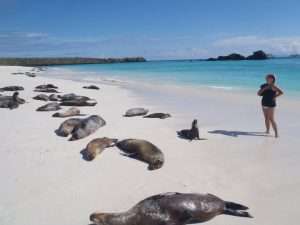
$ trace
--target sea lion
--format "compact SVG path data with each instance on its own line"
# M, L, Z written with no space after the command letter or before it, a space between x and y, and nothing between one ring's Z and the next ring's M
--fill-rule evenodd
M38 108L36 111L56 111L61 109L60 105L58 103L54 102L50 103L49 103Z
M102 151L106 148L115 146L115 143L119 140L117 139L113 139L105 137L101 138L97 138L89 142L85 149L82 152L83 157L88 161L92 161L97 155L102 153Z
M69 93L71 94L66 94L59 96L62 102L63 101L71 101L75 100L80 101L86 101L91 99L89 97L77 95L73 93Z
M80 115L80 110L76 108L73 107L68 109L64 112L58 112L52 115L52 117L58 117L62 118L74 116Z
M118 142L116 145L119 149L125 153L124 155L141 161L147 163L148 163L148 170L154 170L158 169L162 167L164 163L164 155L160 149L148 141L135 139L125 139L125 140Z
M47 101L49 100L49 96L45 94L40 94L32 98L36 100Z
M191 129L187 129L183 130L177 132L178 136L182 138L192 140L190 141L195 140L200 140L199 133L198 125L197 124L197 120L195 120L197 119L193 120Z
M249 208L237 203L225 201L211 194L183 193L164 193L166 194L161 194L150 197L140 202L127 211L119 213L94 213L90 215L90 220L97 225L176 225L181 225L201 223L208 221L219 215L228 215L242 217L253 218L246 210Z
M93 115L81 120L80 123L75 127L74 128L72 132L72 137L68 140L72 141L84 138L88 136L93 133L101 127L102 127L107 124L106 123L105 120L101 117L97 115Z
M90 86L85 86L82 88L88 89L99 90L100 88L98 86L94 85L88 85Z
M128 110L127 110L124 116L127 117L142 116L146 115L149 111L148 109L140 108L133 108Z
M46 88L42 89L35 89L34 92L38 92L51 93L59 93L56 89L52 88Z
M25 100L21 98L17 97L19 96L19 93L17 92L13 92L15 93L11 96L2 96L1 94L0 99L0 108L6 108L13 109L17 108L20 104L24 104L25 102Z
M49 100L52 101L59 101L60 100L59 95L53 94L52 93L49 97Z
M80 118L73 118L65 120L55 132L58 136L65 137L66 137L70 134L71 134L75 127L80 124L81 120Z
M20 86L8 86L0 88L0 91L15 91L13 92L18 91L23 91L24 89L24 87Z
M171 115L167 113L154 113L144 116L144 118L154 118L165 119L171 117Z
M43 85L39 85L34 88L37 89L49 89L47 88L54 89L58 89L58 87L52 84L47 84Z
M61 101L60 105L63 106L79 106L77 107L82 106L95 106L97 103L97 101L93 99L88 99L90 100L67 100Z

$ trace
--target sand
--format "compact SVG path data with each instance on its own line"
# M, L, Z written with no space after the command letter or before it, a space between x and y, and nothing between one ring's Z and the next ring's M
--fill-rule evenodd
M99 91L83 89L82 86L92 84L42 77L32 78L20 75L11 75L12 72L28 71L32 68L14 67L0 67L0 86L20 85L25 87L25 91L20 91L20 96L29 102L15 110L0 109L0 149L1 153L0 168L1 185L0 190L0 224L15 225L19 224L38 225L78 225L89 224L89 215L95 211L109 212L126 210L141 200L152 195L165 192L188 192L211 193L224 199L241 203L250 207L250 212L255 218L249 219L226 216L219 216L207 223L217 225L255 225L298 225L300 190L300 159L298 131L299 127L299 101L284 97L280 101L281 107L277 110L281 137L279 139L246 133L263 131L262 117L257 97L241 93L237 95L232 92L201 90L196 91L201 97L196 102L189 99L197 93L175 90L182 96L181 100L172 99L172 90L168 99L162 96L161 101L152 101L150 95L139 96L136 91L121 87L102 84ZM82 113L89 115L99 114L107 121L107 125L92 135L79 141L71 142L64 138L56 136L54 132L64 119L52 118L53 112L38 112L34 110L45 103L31 99L38 93L32 91L36 85L50 83L59 86L60 92L82 94L96 99L99 104L94 107L81 108ZM104 136L118 139L131 138L141 138L152 142L164 151L166 162L162 169L148 172L146 164L122 156L116 148L107 149L91 163L82 159L80 152L91 139ZM152 111L169 111L174 117L164 120L121 117L127 109L136 106L148 108ZM191 142L177 138L176 130L188 128L194 116L199 120L202 137L209 140ZM195 109L185 113L185 107ZM215 130L223 130L220 134L216 134ZM167 99L172 101L166 106ZM186 105L178 107L178 103ZM160 92L156 90L158 97Z

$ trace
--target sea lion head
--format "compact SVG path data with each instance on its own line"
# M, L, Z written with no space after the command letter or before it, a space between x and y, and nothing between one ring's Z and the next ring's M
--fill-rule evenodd
M82 153L85 160L86 159L87 161L91 161L95 159L97 155L101 153L103 151L98 148L104 149L106 148L115 146L115 145L118 141L118 139L113 139L105 137L102 138L93 140L89 143L86 148Z
M154 163L149 164L148 169L149 170L154 170L159 169L163 166L164 162L164 160L162 159L158 159L153 162Z
M109 216L109 214L105 213L92 213L90 216L90 221L98 225L104 225L108 224L106 222Z
M163 115L162 118L163 119L165 119L171 117L171 115L167 113Z
M192 128L197 128L198 127L197 123L197 119L194 119L192 123Z

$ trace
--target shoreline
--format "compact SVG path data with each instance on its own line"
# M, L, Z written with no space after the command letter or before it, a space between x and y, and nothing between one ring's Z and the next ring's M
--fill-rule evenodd
M20 85L25 87L25 91L20 91L20 96L28 102L15 110L0 109L1 125L1 139L0 148L2 155L0 163L0 175L5 180L0 191L0 223L14 225L22 223L34 225L71 224L78 225L89 224L88 215L95 211L109 212L126 210L141 200L152 195L165 192L185 192L212 193L224 199L239 202L249 206L254 219L249 220L227 216L219 216L210 223L217 225L229 224L236 225L281 225L285 223L297 224L300 179L298 175L300 154L298 150L300 143L297 133L300 126L297 113L300 108L298 102L285 98L280 99L278 111L280 138L266 137L259 134L263 129L263 122L258 97L251 95L236 95L221 91L213 92L200 90L196 92L172 91L164 87L160 90L153 88L147 94L144 87L127 88L114 85L101 84L99 91L82 89L82 86L94 83L86 81L81 82L38 76L34 78L9 74L20 70L24 71L31 68L0 66L1 86L12 85ZM52 112L35 112L35 109L45 103L31 99L39 93L33 92L34 86L52 82L64 93L75 93L95 98L99 103L94 107L81 109L85 115L100 114L107 121L107 125L88 137L75 142L69 142L65 139L55 135L54 131L64 119L51 118ZM120 139L131 138L139 138L151 141L163 150L166 158L164 167L152 172L147 170L145 164L122 156L116 148L106 150L92 162L86 162L81 157L80 152L91 139L105 136ZM130 107L147 107L152 112L169 112L173 116L165 120L121 117ZM200 130L200 136L209 140L189 142L176 137L176 130L189 128L194 117L198 119Z

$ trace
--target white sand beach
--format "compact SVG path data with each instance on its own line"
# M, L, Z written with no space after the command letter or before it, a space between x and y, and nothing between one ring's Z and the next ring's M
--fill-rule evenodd
M83 89L83 85L92 84L72 81L48 78L39 75L35 78L19 75L10 75L14 72L31 70L31 68L0 66L0 87L11 85L21 85L26 89L20 92L20 97L25 99L27 103L14 110L0 109L0 149L1 153L0 168L1 185L0 190L0 225L16 225L20 224L33 225L89 225L89 215L96 211L106 212L127 210L142 199L159 193L170 192L188 192L211 193L225 200L238 202L250 207L250 213L255 217L251 219L221 215L206 223L213 225L298 225L300 190L299 114L300 105L298 100L293 100L286 96L280 98L277 116L279 126L280 138L262 136L262 133L250 133L264 131L258 96L221 90L200 90L186 92L182 89L172 90L180 94L185 105L177 109L175 103L166 104L162 95L161 101L151 101L151 96L144 97L129 89L100 83L100 91ZM107 125L88 137L70 143L66 138L58 137L54 132L64 119L50 117L54 112L35 112L36 108L46 103L31 99L39 93L33 92L35 86L50 83L57 85L62 93L74 93L95 98L99 103L94 107L81 107L81 112L88 115L99 114L106 120ZM165 154L165 164L160 170L148 171L145 163L122 156L116 147L107 149L93 161L89 162L82 159L80 152L93 138L105 136L121 140L127 138L140 138L150 141L159 147ZM169 112L173 116L165 120L153 119L145 119L140 117L126 118L122 116L126 110L133 107L142 107L149 108L151 112ZM190 127L193 118L198 118L200 129L200 136L209 140L190 142L177 137L176 131ZM153 92L160 93L159 88ZM199 96L195 102L194 95Z

